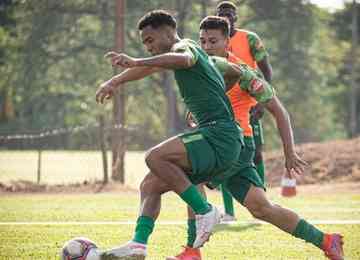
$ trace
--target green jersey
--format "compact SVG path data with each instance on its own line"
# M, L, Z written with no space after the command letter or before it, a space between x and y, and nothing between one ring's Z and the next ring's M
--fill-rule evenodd
M234 116L230 102L225 93L225 84L222 76L209 57L200 47L196 42L188 39L183 39L173 46L172 51L177 52L184 52L188 53L193 57L194 65L190 68L174 70L176 80L180 89L180 93L187 107L198 123L200 127L214 121L234 121Z

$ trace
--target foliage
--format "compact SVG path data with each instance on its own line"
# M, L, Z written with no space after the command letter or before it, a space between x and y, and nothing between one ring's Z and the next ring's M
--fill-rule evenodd
M0 38L0 71L5 77L0 78L0 129L3 133L37 131L52 128L91 124L95 123L100 112L111 115L111 104L101 107L95 104L94 93L99 83L113 75L112 67L102 58L105 52L114 48L115 8L115 1L97 0L60 1L50 0L28 1L1 1ZM346 103L346 88L349 76L344 72L351 40L349 33L349 4L346 9L333 14L318 8L306 1L288 0L290 1L241 0L236 2L239 7L239 26L256 32L264 40L269 52L274 71L273 84L292 117L297 141L302 142L326 140L345 136L348 123ZM176 90L174 81L164 85L164 75L155 75L144 80L130 84L126 89L126 123L144 130L129 134L130 149L144 149L161 140L170 134L184 130L183 114L185 110L177 93L173 126L169 124L168 108L169 90ZM198 0L194 1L167 1L163 0L149 1L132 0L126 2L125 26L126 52L136 57L147 55L140 41L136 27L137 21L145 12L159 7L170 10L178 19L180 35L198 39L198 24L205 13L212 14L217 1ZM265 121L266 137L269 148L277 146L279 142L273 126L266 116ZM112 118L107 116L107 124L111 124Z

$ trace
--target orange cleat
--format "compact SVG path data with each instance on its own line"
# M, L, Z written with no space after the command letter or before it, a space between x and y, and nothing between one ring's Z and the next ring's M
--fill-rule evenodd
M339 234L325 234L324 239L322 244L322 248L326 256L327 257L332 260L344 260L343 244L343 237Z
M167 257L166 260L201 260L201 256L200 249L198 248L184 247L183 253L182 251L178 256Z

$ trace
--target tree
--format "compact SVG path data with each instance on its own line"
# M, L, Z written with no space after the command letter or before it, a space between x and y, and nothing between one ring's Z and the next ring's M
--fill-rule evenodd
M348 116L346 122L344 122L347 127L348 137L354 137L360 133L360 91L359 89L360 79L359 75L360 71L360 64L357 58L360 54L358 47L359 42L360 24L360 20L358 17L360 10L360 4L353 0L352 4L350 3L345 4L345 8L342 10L334 14L334 18L331 24L335 28L337 35L337 37L344 42L343 45L345 49L346 53L343 60L343 64L339 69L339 81L348 87L344 88L343 95L345 96L341 105L348 108L347 110Z

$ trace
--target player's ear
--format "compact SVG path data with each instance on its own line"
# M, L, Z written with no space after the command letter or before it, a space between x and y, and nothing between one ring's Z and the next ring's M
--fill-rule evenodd
M235 14L234 19L234 23L237 22L238 18L237 14Z
M227 48L228 48L230 40L229 36L228 38L227 36L225 42Z

